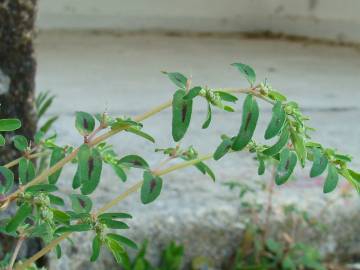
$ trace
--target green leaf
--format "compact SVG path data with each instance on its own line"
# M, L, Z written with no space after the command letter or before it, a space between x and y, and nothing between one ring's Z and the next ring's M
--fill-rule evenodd
M52 126L54 122L58 119L58 116L54 116L50 118L40 127L40 129L39 130L44 133L47 133Z
M131 215L127 213L116 212L114 213L104 213L99 215L98 218L99 219L126 219L130 218L131 220L132 216Z
M25 191L29 193L46 192L50 193L53 192L57 191L58 189L55 185L51 184L36 184L38 185L34 185L27 188L26 189Z
M111 164L111 166L115 172L118 177L124 182L127 180L127 176L125 172L122 167L118 164Z
M134 249L137 249L137 247L136 243L129 239L129 238L119 235L111 233L110 233L106 235L106 237L116 241L120 243L128 246Z
M10 220L7 224L5 228L6 232L11 233L11 232L15 232L17 229L25 220L32 212L32 207L30 204L24 203L18 209L16 213Z
M285 147L280 154L280 161L277 168L275 177L275 181L277 185L281 185L285 183L290 177L296 165L297 161L297 157L295 153L286 148Z
M52 194L48 194L49 200L50 198L50 203L54 205L64 206L64 200L60 197L56 196Z
M326 156L327 155L322 154L318 148L314 148L313 151L314 159L312 167L310 173L310 177L315 177L319 176L324 172L327 167L328 163L328 160Z
M69 225L70 223L70 215L65 212L62 211L58 209L52 208L53 215L54 221L60 224Z
M277 101L284 102L288 99L287 98L279 92L274 90L269 90L268 94L269 95L267 96L273 100Z
M82 232L91 230L92 228L90 224L73 224L75 225L70 225L62 227L59 228L55 230L56 235L57 234L61 234L67 232Z
M52 150L52 151L50 159L50 163L49 166L51 167L53 166L65 157L65 153L63 149L58 147L57 147ZM50 184L56 184L58 180L62 170L62 168L59 169L51 175L49 176L48 180Z
M81 182L79 174L79 167L78 167L75 174L74 175L72 183L72 188L75 189L79 188L81 186Z
M70 197L72 204L72 208L75 212L76 213L88 213L91 211L92 207L92 203L91 199L87 196L85 195L71 194Z
M137 155L127 155L119 160L119 163L122 164L132 167L146 169L150 168L148 164L144 159Z
M231 102L235 103L238 99L237 97L227 92L221 91L214 91L214 93L218 94L220 96L221 100L229 102Z
M51 105L55 96L50 96L52 97L46 98L47 99L43 101L45 102L41 102L40 106L38 106L38 110L37 114L38 118L41 118Z
M102 169L102 158L100 152L95 148L91 149L88 145L84 144L80 147L78 154L78 168L79 176L81 184L81 194L85 195L91 194L95 190L99 183Z
M147 204L150 203L156 199L160 194L162 187L162 183L163 183L162 179L158 176L152 175L149 171L145 171L143 175L143 183L141 189L141 200L143 204Z
M114 229L128 229L129 227L126 223L119 221L105 218L101 218L100 220L99 218L100 223L101 223L107 226L107 228Z
M187 82L187 78L183 75L177 72L162 72L167 75L172 82L179 87L183 89L187 88L186 87Z
M203 123L202 128L205 129L209 127L211 121L212 115L210 103L208 103L208 109L206 121Z
M174 95L173 97L172 108L172 135L175 142L177 142L181 140L184 136L189 126L191 118L192 110L192 100L184 100L183 98L186 94L187 93L183 90L177 90Z
M216 180L215 175L209 167L203 162L199 162L193 165L204 174L205 174L209 175L212 179L214 181Z
M3 135L0 134L0 146L1 146L5 145L6 141Z
M15 148L20 151L24 151L26 150L28 146L28 142L26 138L24 136L20 135L17 135L13 137L13 140Z
M126 130L126 131L134 134L144 138L145 139L146 139L154 143L155 143L155 139L150 135L144 132L139 129L131 127L127 129Z
M232 146L232 150L239 151L246 147L247 145L250 141L254 133L257 123L259 115L259 110L258 105L255 99L252 95L247 95L243 105L242 123L239 131L237 137L236 137Z
M97 260L99 256L101 247L101 240L99 236L100 235L96 235L93 240L92 245L92 254L90 258L90 261L93 262Z
M30 181L35 177L35 167L32 161L25 158L20 158L18 166L19 180L22 185L24 185Z
M198 86L196 87L195 87L189 90L187 94L182 98L185 100L191 100L195 98L195 97L199 95L202 89L203 88Z
M234 142L230 139L226 139L221 142L221 143L217 148L214 154L214 159L217 160L221 159L223 156L229 152L233 143Z
M0 194L4 194L11 190L12 187L14 182L14 175L12 172L12 171L5 167L1 166L0 167Z
M339 177L337 169L334 165L330 163L328 166L328 174L324 184L323 192L326 193L332 192L336 187L338 183Z
M297 134L295 130L291 129L290 132L290 137L296 153L301 163L301 165L304 169L305 165L305 162L307 157L307 153L306 149L305 142L304 138L298 134Z
M19 129L21 127L21 123L19 119L0 119L0 131L13 131Z
M110 238L106 238L106 244L109 250L110 250L114 257L117 262L117 263L122 264L124 260L124 257L126 257L126 253L124 249L120 244L120 243Z
M76 112L76 117L75 126L78 131L82 136L86 136L90 134L94 129L95 125L95 120L93 116L91 114L84 112L78 111L80 112Z
M62 251L60 245L56 245L55 248L56 255L57 259L60 259L62 255Z
M266 172L265 171L266 168L264 159L260 157L262 156L258 155L257 158L259 162L258 173L258 175L262 175Z
M276 102L272 110L272 117L270 122L266 130L265 135L265 139L270 139L278 135L282 128L285 122L286 118L286 114L282 106L282 104L280 101Z
M286 145L288 143L289 137L289 131L287 127L286 127L283 129L278 141L272 146L266 149L262 152L264 155L271 156L275 155L281 151Z
M232 63L234 64L230 64L235 67L244 75L245 75L246 79L247 79L251 86L253 86L256 80L256 74L254 70L249 66L245 64L239 63Z

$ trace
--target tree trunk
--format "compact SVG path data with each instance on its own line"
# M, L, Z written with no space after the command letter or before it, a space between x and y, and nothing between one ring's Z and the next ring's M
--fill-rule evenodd
M36 8L37 0L0 0L0 105L0 118L14 117L20 119L23 127L16 132L32 139L36 130L36 114L34 108L34 94L35 82L36 62L34 56L33 42L35 34L34 24L36 15ZM9 142L6 147L0 148L0 160L3 164L13 159L17 154Z
M35 132L37 120L34 105L34 95L36 64L33 44L35 33L35 29L34 25L36 16L37 0L0 0L0 118L17 118L21 120L23 126L16 133L21 134L32 140ZM4 164L16 158L19 154L13 147L9 139L14 134L8 133L6 146L0 148L0 164ZM20 257L27 257L34 253L41 248L41 243L37 240L32 240L23 245L20 252ZM0 234L0 260L6 252L12 252L16 241ZM10 207L9 212L14 211L13 207Z

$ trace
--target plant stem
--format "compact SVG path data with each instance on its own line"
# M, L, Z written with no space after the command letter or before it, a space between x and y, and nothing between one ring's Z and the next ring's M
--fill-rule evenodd
M34 153L36 154L31 154L27 156L27 159L33 159L44 156L48 155L50 153L47 151L42 151L44 152ZM10 168L18 164L20 160L23 157L19 157L21 158L18 158L4 165L3 166L7 168Z
M50 243L22 264L17 266L15 270L24 270L34 262L43 256L54 248L58 244L72 234L68 232L59 237L50 242ZM135 192L142 186L143 180L140 180L124 192L106 204L95 213L94 216L98 215L106 211L125 199L130 195ZM156 174L159 176L161 176L180 169L191 166L197 163L202 161L207 160L213 157L213 154L208 154L196 159L184 162L171 166L166 169L159 171Z
M20 236L18 240L14 251L11 258L10 263L7 269L8 270L12 270L17 257L21 247L25 239L25 237L21 236Z

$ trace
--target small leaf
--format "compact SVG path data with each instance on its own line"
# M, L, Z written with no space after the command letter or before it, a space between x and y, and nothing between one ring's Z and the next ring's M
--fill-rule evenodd
M187 78L183 75L177 72L162 72L167 75L172 82L179 87L183 89L187 88L186 87L187 82Z
M74 175L72 183L72 188L75 189L79 188L81 185L81 183L79 175L79 167L76 171L76 173Z
M92 207L92 202L90 198L88 196L75 194L71 194L70 197L72 204L72 209L73 209L75 213L88 213L91 211Z
M195 87L189 90L187 94L182 98L185 100L191 100L195 98L195 97L199 95L202 89L202 87L197 87L199 86Z
M268 97L275 101L285 102L287 99L286 97L279 92L274 90L269 90L268 95Z
M286 148L285 147L280 154L280 161L277 168L275 177L275 181L277 185L280 185L285 183L290 177L296 165L297 161L297 157L295 153Z
M205 129L209 127L211 120L212 116L211 107L209 103L208 104L208 109L206 121L203 123L202 128Z
M124 260L124 257L126 257L126 253L124 249L120 244L120 243L110 238L106 238L106 244L109 250L110 250L114 257L117 262L117 263L122 264Z
M236 67L246 78L252 87L254 84L256 79L256 75L254 70L249 66L245 64L239 63L233 63L232 66Z
M55 185L51 184L36 184L38 185L34 185L27 188L26 189L25 191L29 193L45 192L49 192L49 193L57 191L58 189Z
M128 166L137 168L148 169L149 167L148 163L142 158L140 156L136 155L127 155L119 160L120 165L121 164L124 164Z
M70 223L70 215L65 212L62 211L54 208L52 208L53 215L54 221L60 224L69 225Z
M81 192L83 195L87 195L91 193L95 190L99 183L102 169L102 158L100 152L95 148L91 149L88 145L84 144L80 147L78 154L78 171L81 184Z
M111 233L110 233L106 235L108 239L109 238L112 239L120 243L128 246L134 249L137 249L137 247L136 243L129 239L129 238L119 235Z
M64 200L60 197L56 196L52 194L48 194L49 200L50 198L50 203L54 205L64 206Z
M60 259L62 255L62 251L60 245L56 245L55 248L56 255L57 259Z
M319 176L324 172L327 167L328 163L328 159L327 159L326 155L322 154L318 148L314 148L313 151L314 159L312 167L310 173L310 177L315 177Z
M115 172L118 177L124 182L127 180L127 176L125 172L122 167L118 164L111 164L111 166Z
M32 207L30 204L24 203L18 209L16 213L10 220L7 224L5 228L6 232L11 233L11 232L15 232L17 229L25 220L32 212Z
M98 218L99 219L128 219L130 218L131 220L132 216L131 215L127 213L116 212L114 213L104 213L99 215Z
M242 123L239 131L237 137L236 137L232 146L232 150L239 151L246 147L247 145L250 141L254 133L257 123L259 115L259 110L258 105L256 101L252 95L248 95L245 100L243 106Z
M125 223L120 221L104 218L98 220L103 224L107 226L107 228L114 229L127 229L130 227Z
M304 168L305 166L305 162L307 157L307 153L305 143L304 138L298 134L292 129L290 131L290 137L296 153L300 161L302 167Z
M337 169L333 164L329 164L328 169L328 174L324 184L323 192L326 193L332 192L336 187L338 183L339 177Z
M221 143L217 148L214 154L214 159L217 160L221 159L223 156L229 152L233 143L234 142L230 139L226 139L221 142Z
M262 175L266 172L265 171L266 168L264 159L259 156L261 155L258 155L257 158L259 162L258 173L258 175Z
M93 240L92 245L92 254L90 260L92 262L96 261L98 258L100 253L101 245L101 240L99 236L100 235L96 235Z
M58 147L57 147L52 150L52 151L50 159L50 163L49 166L51 167L53 166L65 157L65 153L63 149ZM50 184L56 184L61 173L62 169L61 167L60 169L55 172L51 175L49 176L48 180Z
M4 194L8 192L12 188L14 181L14 175L12 172L12 171L5 167L1 166L0 167L0 194Z
M155 143L155 139L150 135L144 132L139 129L130 127L131 128L126 129L126 131L134 134L144 138L154 143Z
M289 131L287 127L285 127L282 131L282 132L278 141L272 146L266 149L262 152L264 155L271 156L275 155L281 151L286 145L288 143L289 137Z
M187 93L183 90L177 90L174 95L173 97L172 108L172 135L175 142L177 142L181 140L184 136L189 126L191 118L192 110L192 100L184 100L183 98L186 94Z
M209 167L203 162L199 162L194 165L194 166L204 174L205 174L209 175L212 179L214 181L216 180L215 175Z
M80 112L76 112L76 117L75 126L78 131L82 136L86 136L90 134L94 129L95 125L95 120L93 116L91 114L84 112L78 111Z
M221 100L229 102L231 102L235 103L238 99L237 97L227 92L221 91L214 91L214 93L218 94L220 96Z
M3 135L0 134L0 146L1 146L5 145L6 141Z
M90 224L74 224L76 225L72 225L61 227L55 230L56 235L57 234L61 234L67 232L82 232L91 230L92 228Z
M286 114L282 106L282 103L278 101L274 106L272 110L272 117L270 122L266 130L265 135L265 139L270 139L278 135L282 128L285 122L286 118Z
M26 138L24 136L20 135L15 135L17 136L14 136L13 140L15 148L20 151L24 151L26 150L28 146L28 142Z
M143 204L147 204L150 203L156 199L160 194L162 187L162 179L158 176L152 175L149 171L145 171L143 175L143 183L141 189L141 200Z
M19 180L22 185L24 185L32 180L35 176L35 167L32 161L25 158L20 158L18 166Z
M19 119L0 119L0 131L13 131L19 129L21 127L21 123Z
M58 116L54 116L50 118L40 127L40 129L39 130L44 133L47 133L52 126L54 122L58 119Z

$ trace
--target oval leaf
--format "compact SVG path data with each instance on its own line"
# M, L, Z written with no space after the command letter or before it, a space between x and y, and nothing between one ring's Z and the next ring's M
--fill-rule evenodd
M8 192L12 188L14 181L14 175L12 172L12 171L5 167L1 166L0 167L0 194L4 194Z
M13 131L19 129L21 127L21 123L19 119L0 119L0 131Z
M76 194L71 194L70 197L72 204L72 209L73 209L75 213L88 213L91 211L92 207L92 202L90 198L88 196Z
M235 67L243 74L250 84L251 86L254 85L254 84L256 80L256 74L254 70L249 66L245 64L241 63L232 63L234 64L230 64Z
M288 128L284 128L277 143L276 143L272 146L264 150L262 153L268 156L272 156L275 155L280 152L283 148L288 143L289 137L289 133Z
M247 145L250 141L254 133L257 123L259 115L259 110L258 105L256 101L252 95L248 95L245 100L243 106L242 123L238 134L234 141L233 146L232 144L232 149L236 151L239 151L246 147Z
M122 164L132 167L145 169L149 168L149 166L147 162L144 159L137 155L127 155L119 160L119 163Z
M321 151L317 148L314 148L313 153L314 159L312 167L310 173L310 177L316 177L321 175L326 169L328 164L328 160L326 156L320 152Z
M20 135L15 135L17 136L14 136L13 140L15 148L19 150L20 151L24 151L26 150L28 146L28 142L26 138L24 136Z
M180 90L176 91L173 97L172 108L172 135L175 142L177 142L181 140L184 136L189 126L191 118L192 110L192 100L184 100L183 97L185 96L186 92L183 90Z
M175 72L162 72L167 75L172 82L179 87L185 89L186 87L187 82L187 78L183 75L181 73Z
M129 239L129 238L119 235L111 233L110 233L106 235L107 237L112 239L120 243L128 246L134 249L137 249L137 247L136 243Z
M160 194L162 187L162 179L158 176L152 175L149 171L145 171L143 175L143 183L141 189L141 200L143 204L147 204L150 203L156 199Z
M217 148L214 154L214 159L217 160L221 159L223 156L229 152L233 143L232 140L228 139L226 139L221 142L221 143Z
M78 131L82 136L86 136L90 134L94 129L95 125L95 121L94 117L90 114L85 112L79 111L80 112L76 112L76 117L75 126Z
M281 152L280 157L280 161L277 168L275 177L275 181L277 185L280 185L285 183L290 177L296 165L297 161L297 155L293 152L286 148Z
M96 235L93 240L92 245L92 254L90 260L91 261L93 262L97 260L99 256L100 252L101 244L101 240L99 236L97 235Z
M265 139L270 139L278 135L282 128L285 122L286 118L286 114L282 106L282 104L279 100L274 106L272 110L272 117L270 122L265 132Z
M328 169L328 174L324 184L323 191L324 193L328 193L333 191L336 187L338 183L339 177L337 169L333 164L329 164Z

